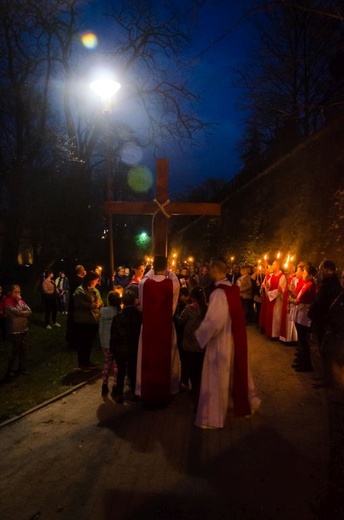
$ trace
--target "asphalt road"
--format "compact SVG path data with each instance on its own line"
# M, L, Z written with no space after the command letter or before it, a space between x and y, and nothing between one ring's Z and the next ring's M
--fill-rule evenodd
M343 474L338 467L340 427L335 438L337 453L333 453L333 432L338 424L332 416L344 408L332 403L326 390L317 387L318 373L296 373L291 367L295 349L265 339L254 327L249 327L249 338L251 367L262 404L261 409L249 419L234 417L230 411L224 430L200 430L194 426L191 400L187 393L180 393L166 410L145 411L139 403L116 404L111 400L100 396L101 380L94 381L71 394L0 429L0 520L75 520L129 520L186 519L191 520L226 519L303 520L321 518L332 520L340 506L330 509L337 499L334 493L333 471L337 469L339 482Z

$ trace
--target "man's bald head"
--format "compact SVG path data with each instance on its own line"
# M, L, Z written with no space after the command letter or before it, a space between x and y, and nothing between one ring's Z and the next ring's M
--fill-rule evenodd
M211 276L214 281L218 281L221 280L226 277L227 267L227 262L225 258L221 257L216 257L218 258L213 258L210 263L210 272Z

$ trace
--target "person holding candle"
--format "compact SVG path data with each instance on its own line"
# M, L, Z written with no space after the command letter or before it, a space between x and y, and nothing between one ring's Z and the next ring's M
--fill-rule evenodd
M255 322L257 327L259 327L260 318L260 314L262 302L262 298L261 289L265 276L263 269L263 267L260 262L257 267L256 265L253 273L251 276L252 287L255 316Z
M279 340L285 344L294 344L297 340L297 332L295 326L294 321L291 320L291 307L292 303L290 299L290 294L292 294L296 286L297 280L295 273L295 266L293 262L287 262L285 266L285 272L287 283L284 290L283 295L283 299L281 321L281 327Z
M297 297L294 302L296 309L295 324L297 331L299 344L296 356L296 360L292 367L298 372L308 372L313 370L311 358L310 345L308 339L312 320L308 317L308 311L316 296L316 286L314 280L317 271L315 267L311 265L307 265L304 270L303 277L305 282Z
M282 296L286 287L287 282L285 276L281 270L279 260L275 260L272 265L272 273L268 280L265 283L265 292L267 297L266 301L265 332L266 336L271 340L278 340L280 335L283 300Z
M252 283L251 281L250 268L247 266L243 266L240 271L241 276L238 279L236 283L240 289L240 296L244 311L246 324L252 323L253 305Z
M103 306L103 302L96 286L99 281L99 275L93 271L86 273L80 286L75 291L73 296L74 300L74 323L76 343L78 363L79 370L87 371L97 366L89 360L90 358L93 344L98 334L100 314L100 310Z
M259 317L259 327L262 333L265 333L266 323L266 318L268 301L267 290L266 290L269 285L269 282L272 275L272 266L267 264L263 266L264 272L264 278L261 284L261 288L260 292L262 300L261 301L261 307Z

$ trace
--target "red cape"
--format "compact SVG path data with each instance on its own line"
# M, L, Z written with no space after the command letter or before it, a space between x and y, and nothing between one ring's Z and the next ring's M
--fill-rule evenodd
M167 279L160 282L151 279L147 279L144 283L143 288L142 323L142 353L141 376L141 399L152 404L157 403L167 402L170 395L171 371L171 355L173 320L173 284L171 280Z
M217 288L223 289L226 295L230 315L232 323L232 332L234 344L233 382L233 397L234 413L239 416L251 415L251 409L248 396L248 352L246 326L245 321L245 317L240 297L240 290L238 286L228 286L224 284L219 284Z

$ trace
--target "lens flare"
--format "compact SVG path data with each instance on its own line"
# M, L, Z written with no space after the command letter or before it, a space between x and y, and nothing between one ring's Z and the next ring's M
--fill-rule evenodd
M135 143L127 141L122 147L120 154L122 162L128 165L129 166L136 166L141 161L142 157L142 149Z
M151 172L147 167L143 166L137 166L130 169L128 175L128 184L134 191L143 193L148 191L151 187L153 183L153 176Z
M97 36L93 33L86 33L81 36L81 41L84 46L89 49L94 49L97 47L98 41Z

